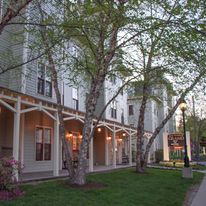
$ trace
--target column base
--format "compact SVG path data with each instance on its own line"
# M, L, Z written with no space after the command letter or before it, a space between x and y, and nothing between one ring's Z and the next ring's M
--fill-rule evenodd
M193 178L192 168L190 167L183 167L182 173L182 177L185 178Z

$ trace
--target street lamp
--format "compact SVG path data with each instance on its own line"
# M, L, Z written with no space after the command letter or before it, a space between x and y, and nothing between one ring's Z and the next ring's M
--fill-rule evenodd
M187 151L187 147L186 136L185 121L185 112L187 105L185 100L183 98L179 106L180 110L181 108L183 119L183 124L184 140L184 152L185 150L184 155L184 167L190 167L190 165Z

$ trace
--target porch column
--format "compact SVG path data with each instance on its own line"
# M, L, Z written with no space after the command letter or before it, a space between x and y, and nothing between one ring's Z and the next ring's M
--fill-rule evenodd
M60 139L59 150L59 165L60 171L62 169L63 165L62 166L63 162L63 157L62 153L63 155L62 146L62 139Z
M54 162L53 169L53 175L55 176L59 176L59 121L58 114L57 111L55 115L56 119L54 122L54 149L53 156L54 158L53 157Z
M108 138L108 130L109 129L105 128L105 165L108 166L109 164L109 145L108 141L110 141L106 138Z
M205 147L201 148L203 149L203 155L205 155L206 153L206 148Z
M191 147L190 136L190 132L188 131L186 131L186 139L187 149L189 160L190 162L191 160Z
M14 120L13 137L13 157L14 159L19 161L19 143L20 137L19 139L20 135L20 117L21 103L21 99L18 95L17 99L17 103L16 101L15 106L16 112L14 114ZM16 173L15 176L18 182L18 173Z
M93 170L93 138L95 137L92 137L90 141L89 148L89 171L92 172L93 172L94 168Z
M21 164L23 167L24 161L24 143L25 131L24 127L25 129L25 114L23 114L25 113L21 114L21 123L20 138L20 158Z
M113 167L116 168L116 129L114 125L114 128L112 137L113 151Z
M129 165L132 166L132 139L131 132L130 130L129 137Z
M163 135L163 160L165 161L169 161L169 155L168 140L168 133L164 132Z

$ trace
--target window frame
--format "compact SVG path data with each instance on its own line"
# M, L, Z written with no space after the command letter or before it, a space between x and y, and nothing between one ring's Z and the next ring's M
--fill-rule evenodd
M134 115L134 105L130 104L129 106L128 104L128 115L130 116Z
M111 118L117 119L117 101L115 100L114 99L111 103L110 109L111 111Z
M48 66L42 63L38 63L37 72L37 93L44 96L52 98L53 88L53 86L51 78L47 73L48 70L49 72ZM40 70L40 64L42 69L43 68L43 74L41 77L40 73L39 68ZM43 89L39 90L41 84L42 85L41 88ZM48 87L46 86L49 85Z
M35 161L39 162L46 161L51 161L52 159L52 147L53 135L53 131L52 127L48 127L42 126L37 125L35 128ZM37 129L41 129L42 131L42 152L41 157L39 160L37 157L37 143L38 145L37 140ZM45 130L50 130L50 144L46 143L45 142ZM45 144L49 145L49 158L46 158L47 155L45 151L46 151L45 145L47 145Z
M76 110L79 110L79 97L78 92L79 94L78 88L72 87L72 108Z

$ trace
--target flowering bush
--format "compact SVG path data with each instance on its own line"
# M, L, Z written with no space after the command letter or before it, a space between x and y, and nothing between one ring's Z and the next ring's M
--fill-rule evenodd
M0 158L0 190L10 190L14 188L15 188L16 184L16 179L15 175L20 173L21 171L21 167L20 162L15 160L12 156L11 158L6 157L2 157L4 158Z
M18 183L16 179L16 174L20 174L21 172L21 166L20 162L15 160L12 156L11 158L6 157L2 157L4 158L0 158L0 199L4 199L4 200L8 199L12 199L14 197L20 196L23 194L20 189Z

